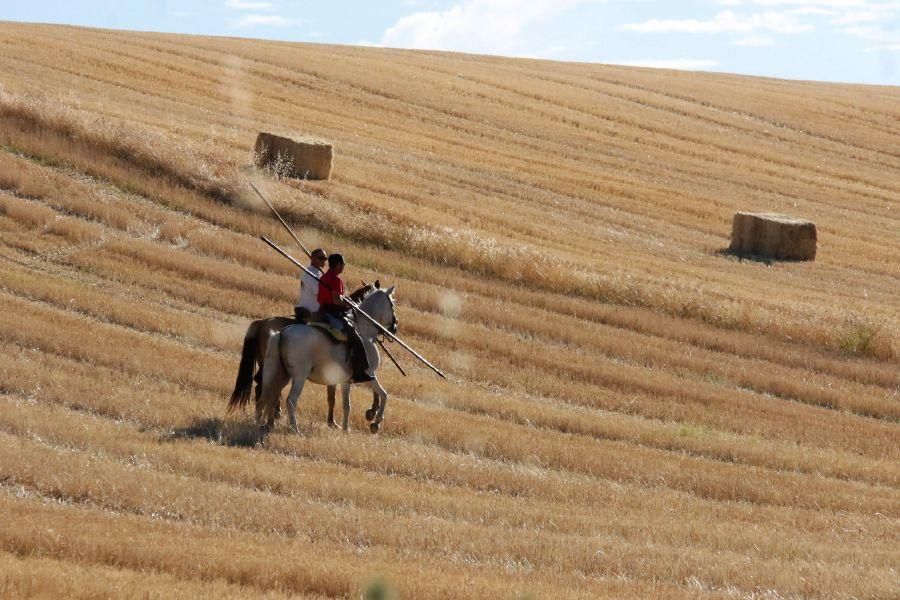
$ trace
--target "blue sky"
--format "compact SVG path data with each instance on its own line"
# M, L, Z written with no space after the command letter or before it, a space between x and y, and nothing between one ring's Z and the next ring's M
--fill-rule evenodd
M563 60L718 71L795 79L900 85L900 0L386 0L382 1L300 0L81 0L0 0L0 20L60 23L113 28L261 38L308 42L432 49Z

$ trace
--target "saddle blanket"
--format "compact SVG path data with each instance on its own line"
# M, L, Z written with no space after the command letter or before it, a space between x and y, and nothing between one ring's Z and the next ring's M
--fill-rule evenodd
M335 327L332 323L321 321L310 321L306 325L319 329L328 335L334 342L347 342L348 338L344 330Z

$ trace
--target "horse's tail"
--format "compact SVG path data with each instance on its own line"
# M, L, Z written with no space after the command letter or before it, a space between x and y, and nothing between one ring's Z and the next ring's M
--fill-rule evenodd
M242 409L249 403L253 382L253 378L256 362L256 358L260 321L255 321L250 324L244 339L241 358L234 389L227 407L227 412L230 413L236 409Z
M263 372L262 391L256 406L256 413L257 421L264 425L274 423L281 399L281 392L290 379L290 375L282 360L281 345L282 335L279 331L270 337L264 362L265 366Z

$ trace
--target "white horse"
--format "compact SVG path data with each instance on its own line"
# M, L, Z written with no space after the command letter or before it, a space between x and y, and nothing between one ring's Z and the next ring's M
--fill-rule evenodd
M282 391L290 380L292 384L287 401L288 415L291 428L299 434L296 418L297 402L307 380L324 385L341 384L343 404L342 429L349 430L351 364L348 359L349 343L336 343L319 328L296 324L287 327L270 338L266 352L261 395L257 404L256 418L266 432L274 425ZM389 331L395 334L397 327L392 287L386 290L377 289L368 294L359 304L360 308ZM377 375L372 381L360 384L370 387L379 400L377 409L367 411L366 417L370 422L370 430L376 434L382 422L388 394L378 381ZM364 343L374 344L378 329L363 317L357 317L357 328ZM376 347L369 368L374 375L381 361Z

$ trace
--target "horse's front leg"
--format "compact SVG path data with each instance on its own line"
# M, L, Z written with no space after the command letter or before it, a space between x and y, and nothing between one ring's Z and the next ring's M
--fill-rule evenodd
M327 385L327 397L328 411L326 419L327 425L332 428L337 428L337 424L334 418L334 411L336 399L336 385Z
M372 421L370 424L370 431L373 433L377 433L382 422L387 400L387 392L381 385L376 378L369 383L370 387L375 395L378 402L378 406L377 409L373 406L374 413Z
M343 405L342 426L343 431L349 431L349 421L351 406L351 402L350 398L351 392L351 386L348 382L341 384Z
M380 402L379 394L377 392L373 392L373 399L371 408L365 412L365 417L367 421L371 421L375 418Z

